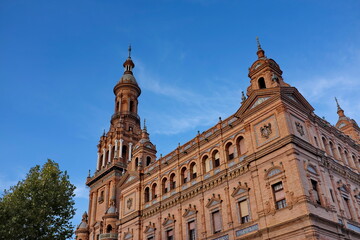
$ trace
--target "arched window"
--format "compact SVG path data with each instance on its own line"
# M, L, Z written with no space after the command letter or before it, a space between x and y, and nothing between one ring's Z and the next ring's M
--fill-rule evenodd
M162 194L164 194L168 192L169 190L168 182L169 184L169 182L166 177L164 179L163 177L162 184Z
M215 150L217 151L214 151L213 156L214 168L219 167L220 165L220 156L219 151Z
M245 141L243 137L239 137L237 140L237 148L238 156L240 156L244 155L244 154L246 151Z
M348 153L345 149L344 151L344 155L345 163L347 166L350 166L350 163Z
M329 155L330 156L331 155L330 152L329 146L326 139L323 137L322 136L322 140L324 148L324 149L328 156Z
M119 108L120 104L118 100L116 103L116 107L115 112L118 112L119 110Z
M111 233L113 228L111 228L113 227L109 224L106 229L106 233Z
M151 158L152 157L148 156L146 158L146 166L149 166L151 163Z
M101 160L97 163L99 164L98 169L100 170L102 166L103 154L101 154L99 159Z
M146 187L144 192L144 196L145 202L149 202L150 200L150 191L149 187Z
M188 172L186 168L187 167L185 167L181 169L181 182L183 183L187 183L188 181Z
M195 179L197 176L197 167L195 162L192 162L190 166L190 177L191 179Z
M139 169L138 168L139 161L138 157L136 157L135 162L135 170Z
M338 159L336 155L336 150L333 143L330 141L329 140L330 151L331 149L331 154L334 158Z
M172 173L170 176L170 188L171 190L176 188L176 186L175 173Z
M204 173L209 172L212 168L212 163L211 159L207 156L204 156L202 160L203 165Z
M111 156L111 160L113 160L115 156L115 146L112 147Z
M226 148L227 159L228 161L233 160L235 156L234 153L234 145L231 143L229 143L227 144L225 150Z
M353 162L355 169L357 167L357 163L356 158L353 154L352 156L352 162Z
M134 111L134 101L130 101L129 111L132 112Z
M105 166L108 162L109 154L109 150L107 150L105 154Z
M340 147L338 147L338 150L339 160L344 161L344 158L343 153Z
M266 87L265 81L263 77L262 77L258 79L258 83L259 89L265 89Z
M158 198L157 197L157 185L155 182L152 186L152 199Z
M122 147L122 157L123 159L127 159L127 147L128 146L124 145Z

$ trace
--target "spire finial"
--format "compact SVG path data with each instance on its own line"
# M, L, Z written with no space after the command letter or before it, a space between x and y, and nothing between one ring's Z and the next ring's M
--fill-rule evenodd
M146 119L144 117L144 124L143 128L146 132L147 130L146 123Z
M335 96L335 100L337 105L337 109L338 111L342 109L341 108L336 97Z
M261 46L258 35L256 38L258 50L261 50Z
M128 51L128 58L131 58L131 44L129 44Z

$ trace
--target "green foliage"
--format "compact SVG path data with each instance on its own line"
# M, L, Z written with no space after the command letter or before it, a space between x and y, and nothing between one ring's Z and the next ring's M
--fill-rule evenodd
M70 221L75 214L74 199L73 201L75 186L70 183L68 173L60 171L58 164L49 159L42 167L38 165L30 169L25 180L19 181L17 185L10 188L10 190L6 191L0 201L0 239L47 240L53 239L58 240L67 239L71 237L73 233L73 227Z

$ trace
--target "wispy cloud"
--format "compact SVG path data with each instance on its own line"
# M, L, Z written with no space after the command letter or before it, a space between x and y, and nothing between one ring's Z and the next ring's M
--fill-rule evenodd
M85 185L84 183L79 183L74 185L76 186L75 193L75 198L81 198L88 199L89 195L89 191Z
M240 89L232 89L229 87L224 86L215 88L206 94L202 94L201 91L197 91L179 87L175 85L170 85L166 83L160 78L155 76L148 71L145 66L138 61L138 71L137 73L138 79L141 79L141 87L157 95L161 95L168 98L168 104L172 104L171 113L162 109L153 109L152 120L156 125L154 133L169 135L178 134L197 127L209 126L216 123L219 116L226 117L230 115L229 109L234 109L234 105L239 102L240 96Z

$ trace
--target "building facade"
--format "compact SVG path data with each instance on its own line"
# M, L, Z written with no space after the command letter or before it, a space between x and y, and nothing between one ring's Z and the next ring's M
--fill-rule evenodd
M249 69L250 84L238 110L226 119L220 119L216 125L187 142L165 156L157 158L155 145L151 142L145 125L141 128L140 119L137 113L138 101L141 91L133 74L134 63L129 55L124 64L124 74L114 88L115 105L109 130L100 137L95 174L87 178L86 184L90 187L89 207L76 231L77 240L131 240L258 239L360 239L360 129L356 122L345 115L338 103L339 119L335 127L313 113L314 109L295 87L291 86L283 80L281 68L274 60L266 57L264 51L258 42L257 59Z

